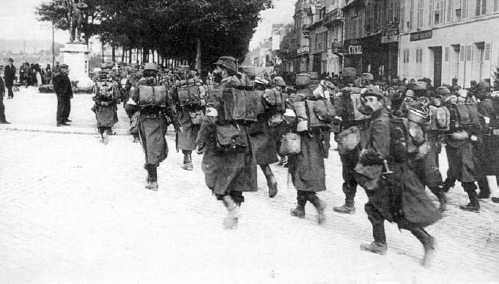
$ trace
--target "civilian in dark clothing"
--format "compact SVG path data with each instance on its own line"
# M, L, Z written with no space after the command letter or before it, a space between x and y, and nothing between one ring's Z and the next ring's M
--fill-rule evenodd
M3 98L5 94L5 85L2 77L0 75L0 124L10 124L10 123L6 121L5 114L5 107L3 102ZM0 64L0 73L2 72L4 68Z
M16 69L14 65L13 64L14 60L11 58L9 58L9 66L8 64L5 68L4 76L5 80L5 84L8 90L8 98L11 99L14 97L12 88L13 88L14 81L15 79Z
M67 75L69 72L68 65L63 64L60 66L61 72L54 77L53 80L54 89L56 93L58 102L57 109L57 114L56 118L58 127L63 126L70 126L66 122L71 122L68 118L70 110L70 100L73 95L70 81Z

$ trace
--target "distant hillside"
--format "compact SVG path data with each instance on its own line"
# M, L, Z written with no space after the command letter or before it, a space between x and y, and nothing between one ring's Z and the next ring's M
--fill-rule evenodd
M47 64L52 64L52 44L51 40L28 40L24 41L20 40L10 40L0 39L0 65L6 65L8 58L13 58L16 66L19 66L22 62L37 63L46 65ZM61 61L60 49L65 45L55 42L55 61Z
M10 40L0 39L0 51L9 51L15 54L19 54L24 51L28 54L33 53L37 53L42 50L51 50L52 46L52 42L51 39L43 40ZM56 42L56 48L64 45Z

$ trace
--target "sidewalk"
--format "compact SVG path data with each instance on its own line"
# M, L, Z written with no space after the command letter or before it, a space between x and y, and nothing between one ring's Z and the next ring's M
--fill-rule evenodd
M173 135L166 136L171 153L158 169L159 192L144 190L145 176L142 148L127 135L128 121L123 109L119 108L120 121L115 130L121 135L112 136L108 145L100 144L91 107L91 95L76 95L72 102L72 127L55 127L55 94L37 94L26 90L15 94L14 100L6 100L7 118L12 124L0 127L0 281L159 281L173 283L367 283L385 282L406 283L440 283L499 282L499 206L488 200L482 200L480 214L462 211L458 206L467 202L463 189L459 186L450 190L448 210L441 221L427 229L438 241L433 265L426 269L419 265L424 251L419 242L407 231L400 232L395 225L386 223L388 253L384 257L359 250L359 244L372 241L371 226L362 208L368 199L360 187L356 197L356 215L342 215L333 212L332 206L343 204L344 195L341 190L341 165L337 152L332 150L326 164L327 191L318 194L327 204L325 225L317 226L315 209L307 203L305 220L289 216L289 209L295 206L296 194L285 168L271 165L278 183L279 193L275 198L269 200L267 186L262 173L258 170L258 192L246 194L238 230L223 230L222 222L226 211L206 187L201 169L201 156L193 154L194 171L181 171L182 155L175 152ZM445 155L441 155L442 173L447 167ZM60 135L60 133L79 133L87 135Z
M70 127L56 127L56 121L57 99L55 93L38 93L37 87L21 87L19 92L14 93L14 99L4 99L6 118L12 124L8 125L0 125L0 129L56 133L89 134L97 134L95 114L90 110L93 105L92 98L93 94L75 94L73 99L71 99L71 110L69 119L73 121ZM118 109L119 122L113 128L117 135L128 135L129 119L123 109L123 105L119 104Z

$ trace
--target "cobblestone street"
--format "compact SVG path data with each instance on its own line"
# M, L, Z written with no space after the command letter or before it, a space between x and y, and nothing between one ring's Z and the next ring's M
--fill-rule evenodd
M285 168L272 165L279 187L279 194L269 200L266 182L261 171L258 177L259 192L245 194L246 201L242 206L243 215L237 230L224 230L222 224L226 211L206 187L200 165L202 157L193 153L194 171L181 170L182 154L175 151L174 135L170 126L167 138L170 149L169 157L158 169L159 192L144 190L146 172L143 168L144 157L140 144L132 143L132 137L127 135L128 119L122 107L118 110L120 120L108 145L100 144L95 124L95 117L90 110L92 104L91 95L76 95L72 102L72 127L55 127L56 98L54 94L39 94L33 88L21 89L12 100L4 100L7 119L13 124L0 126L0 281L139 281L237 283L283 282L287 283L382 282L422 283L429 282L499 282L499 205L482 199L480 214L462 211L458 206L467 203L467 197L460 185L450 190L448 208L442 220L427 229L438 241L433 265L426 269L420 265L424 250L418 240L407 231L400 232L395 224L386 224L389 252L384 256L361 252L359 244L372 241L370 224L362 208L368 199L361 188L357 191L355 215L342 215L333 212L332 207L343 203L341 164L337 153L332 148L327 163L327 191L319 194L328 204L326 211L327 221L323 226L316 225L314 208L308 203L306 219L290 217L289 208L295 207L296 193ZM448 169L444 152L440 157L443 173Z

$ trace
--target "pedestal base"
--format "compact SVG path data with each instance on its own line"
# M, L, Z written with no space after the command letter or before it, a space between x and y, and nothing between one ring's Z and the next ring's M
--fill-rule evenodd
M60 49L63 53L63 62L68 65L70 71L68 76L71 81L78 81L77 88L84 89L91 88L93 85L93 81L89 77L89 57L90 51L85 43L74 42L72 43L67 43L64 48Z

